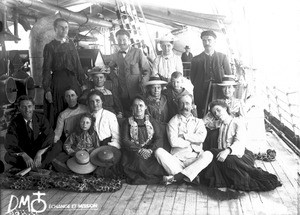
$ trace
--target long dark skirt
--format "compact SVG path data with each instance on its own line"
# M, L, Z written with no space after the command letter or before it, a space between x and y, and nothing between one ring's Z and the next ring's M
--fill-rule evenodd
M226 187L231 188L236 190L249 191L268 191L272 190L281 185L276 175L270 173L254 166L254 156L252 152L246 149L244 156L241 159L234 155L229 155L224 162L220 162L216 160L216 156L222 149L211 149L210 151L213 153L214 157L213 161L211 163L205 170L201 172L201 177L200 182L208 186L217 188Z
M152 156L146 160L136 152L131 151L131 152L123 150L122 164L123 168L126 178L127 183L132 184L156 184L162 182L162 178L166 173L163 168L157 161L154 155L152 153Z
M61 112L67 108L67 104L65 101L64 95L65 91L69 88L71 88L75 89L77 94L81 96L81 89L78 81L75 75L71 72L67 70L63 70L61 71L57 71L53 73L52 78L52 83L51 90L53 101L54 102L50 104L45 98L44 101L44 111L47 118L50 124L53 128L55 128L58 115Z

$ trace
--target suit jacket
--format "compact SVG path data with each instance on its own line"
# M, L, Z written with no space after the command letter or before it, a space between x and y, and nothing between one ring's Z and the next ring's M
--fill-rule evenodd
M141 50L133 47L131 47L125 57L123 57L122 53L118 52L112 55L112 61L110 62L110 66L118 66L118 72L117 77L118 75L119 86L118 86L120 98L128 98L132 99L137 94L143 92L143 84L149 80L150 74L150 66L147 59Z
M191 61L193 57L192 53L189 52L188 56L186 53L187 52L183 52L181 56L182 63L183 62L191 62Z
M37 113L33 113L32 121L33 133L33 140L31 140L27 131L26 123L22 115L18 114L11 122L9 126L7 131L6 138L5 147L8 153L12 154L13 153L26 152L31 158L35 157L36 153L40 150L52 145L54 140L54 133L48 121L45 116Z
M203 51L200 55L195 56L192 60L191 64L190 79L192 83L194 86L194 92L195 102L196 104L200 102L205 102L205 94L207 89L205 89L208 85L209 84L204 84L209 82L209 72L205 70L207 69L206 60L206 55ZM219 83L222 81L222 76L223 78L224 74L229 75L231 74L231 70L230 67L229 62L225 54L218 52L215 51L213 55L212 56L212 70L214 82Z

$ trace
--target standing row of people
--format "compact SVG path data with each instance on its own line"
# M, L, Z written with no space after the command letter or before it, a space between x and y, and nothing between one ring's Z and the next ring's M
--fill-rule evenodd
M181 58L173 52L175 38L170 34L165 35L159 39L162 50L162 54L157 57L154 61L152 71L150 71L149 61L140 49L131 46L130 33L122 28L121 30L117 31L116 36L120 50L112 55L109 67L118 69L111 70L114 89L109 89L119 97L122 107L117 103L119 118L121 115L128 116L130 113L130 108L133 97L137 94L145 94L145 84L150 78L150 76L158 76L163 80L169 82L171 78L171 74L176 71L183 74L183 67ZM62 18L58 18L54 22L55 39L46 45L44 49L43 80L43 87L45 92L44 107L44 112L52 127L54 128L59 114L67 107L64 97L65 90L69 87L74 88L79 94L86 89L88 84L74 43L68 37L69 26L68 21ZM231 74L230 66L226 55L215 51L216 35L213 31L204 31L201 35L204 48L204 52L194 57L191 61L191 65L190 78L194 88L193 92L197 109L197 114L200 118L204 116L208 105L212 98L212 93L211 86L213 82L221 82L223 76ZM188 52L186 57L182 58L190 58L192 54ZM189 47L186 47L187 52Z

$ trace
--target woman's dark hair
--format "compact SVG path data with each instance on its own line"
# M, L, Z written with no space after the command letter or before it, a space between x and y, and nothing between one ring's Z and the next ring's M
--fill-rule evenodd
M87 119L88 117L91 121L91 125L88 131L88 132L90 135L95 132L94 128L95 118L91 115L93 114L87 113L83 113L80 117L78 125L76 127L76 131L75 131L78 136L82 131L80 124L81 120L86 117Z
M228 114L231 115L231 112L229 107L225 100L221 99L219 99L212 101L209 105L209 111L214 115L212 112L213 107L217 106L217 105L222 107L225 108Z
M133 111L133 109L132 109L134 101L138 99L139 100L143 101L145 104L147 108L145 111L145 114L149 115L148 106L148 104L146 98L142 95L139 94L135 96L134 97L132 100L131 110Z
M98 90L92 89L87 96L87 101L86 101L88 106L90 105L88 104L89 102L90 97L94 95L98 95L101 99L103 103L104 101L104 94L102 93Z
M78 90L73 87L69 86L68 86L64 92L64 95L67 91L71 90L75 92L78 97L80 97L80 93L79 95Z

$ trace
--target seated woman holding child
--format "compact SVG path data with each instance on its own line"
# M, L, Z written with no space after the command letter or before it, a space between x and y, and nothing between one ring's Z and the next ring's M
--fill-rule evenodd
M165 173L164 169L160 165L157 161L154 155L156 149L163 146L163 138L158 124L152 117L148 115L145 100L142 96L137 96L133 99L132 110L133 115L125 120L122 125L121 142L123 151L122 164L125 174L127 178L127 182L131 184L153 184L161 182L162 178Z

